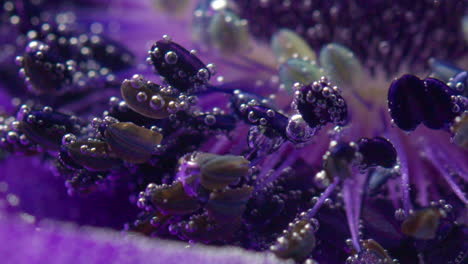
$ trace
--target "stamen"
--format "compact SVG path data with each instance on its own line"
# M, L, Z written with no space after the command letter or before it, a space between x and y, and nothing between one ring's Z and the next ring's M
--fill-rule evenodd
M399 162L400 171L401 179L401 187L403 206L404 211L407 217L408 216L413 207L411 202L410 193L410 182L409 177L408 166L409 166L404 147L403 148L402 138L397 131L393 131L390 135L390 139L391 139L395 147L398 156Z
M456 175L464 175L462 171L457 166L451 165L450 161L443 157L444 154L441 153L426 143L423 147L425 150L424 154L432 163L449 185L457 196L462 201L466 204L468 204L468 199L465 192L460 188L453 178Z
M361 249L359 241L359 221L362 201L364 182L365 184L366 176L359 173L355 173L353 179L345 179L343 183L343 190L342 188L343 196L343 200L345 204L345 209L349 227L351 234L354 248L358 251L362 250Z

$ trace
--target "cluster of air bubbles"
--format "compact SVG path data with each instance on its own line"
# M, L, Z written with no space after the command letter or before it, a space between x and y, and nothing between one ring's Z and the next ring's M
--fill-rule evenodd
M281 258L288 259L293 259L297 261L302 261L306 259L314 249L316 245L315 233L318 229L318 221L314 218L308 219L305 215L301 215L300 217L296 219L288 225L288 229L284 230L281 236L279 236L274 244L269 249L277 256Z
M189 51L173 41L169 36L165 35L162 40L157 41L151 48L147 55L149 55L147 61L152 64L155 70L163 79L166 83L181 92L193 93L206 90L211 76L215 74L215 64L209 64L205 65L196 55L195 51Z
M16 59L17 65L21 67L19 72L21 77L23 77L27 86L30 91L38 94L49 93L57 93L60 91L66 90L70 85L73 79L72 74L76 70L73 61L70 61L66 64L61 62L50 54L50 48L47 44L37 41L31 41L27 47L24 56L18 56Z
M319 129L329 123L342 126L347 124L348 120L348 112L346 103L337 86L332 86L326 77L322 77L320 80L307 85L295 84L294 102L290 105L294 109L296 109L303 119L310 127L318 130Z
M300 114L295 114L290 117L287 124L286 131L287 138L293 142L299 143L306 142L310 141L312 138L316 133L318 129L315 127L310 127L308 123L304 120L302 115Z
M186 111L197 102L196 96L189 96L179 92L170 86L162 86L145 79L142 75L136 74L130 79L124 80L121 86L121 94L128 107L142 115L150 118L159 119L165 118L180 111Z
M18 49L26 48L15 60L20 67L19 75L23 78L28 89L36 94L62 95L68 93L76 93L85 92L91 89L100 89L115 85L115 72L120 71L132 65L135 57L125 48L116 42L101 35L103 28L102 24L94 23L90 26L90 31L83 30L74 23L74 18L70 12L56 15L56 22L47 20L48 15L43 18L36 17L33 27L24 33L24 38L18 37ZM32 3L23 3L27 5ZM32 7L23 7L27 9Z
M378 242L372 239L368 239L361 242L363 249L358 253L348 257L345 264L369 264L373 263L388 264L399 264L398 260L391 258L387 250L382 247Z
M447 85L454 90L457 94L462 95L465 97L468 97L468 72L466 71L461 71L454 75L448 80Z
M259 156L263 156L269 154L270 154L279 149L279 147L283 144L284 140L281 134L280 134L275 130L267 126L251 126L249 130L248 137L247 137L249 148L257 150Z

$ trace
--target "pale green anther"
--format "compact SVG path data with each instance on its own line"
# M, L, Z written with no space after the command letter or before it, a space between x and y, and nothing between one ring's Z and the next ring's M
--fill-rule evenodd
M325 75L325 71L317 65L315 61L307 61L299 59L289 59L284 63L280 66L279 71L280 83L285 87L288 92L292 92L292 88L295 83L300 83L306 85L318 80Z
M316 55L314 51L310 47L302 37L297 34L293 31L286 29L281 29L272 36L271 43L271 47L276 57L280 63L284 62L291 58L297 58L309 60L316 60Z
M465 41L468 43L468 15L467 15L462 18L462 26L464 34Z
M433 58L432 58L430 59L429 60L429 64L432 70L431 77L436 78L444 82L449 82L449 79L453 77L462 70L458 68L457 67L444 62Z
M212 45L221 52L225 54L230 54L241 51L246 50L249 46L250 37L248 28L248 24L246 20L240 18L235 14L227 10L223 10L215 14L212 19L209 26L208 31Z
M335 83L339 86L357 86L359 81L362 77L363 71L362 66L358 59L351 50L344 46L336 43L332 43L321 48L320 54L320 64L330 78Z
M189 6L190 2L189 0L153 0L154 6L158 9L169 14L174 15L178 15L185 11L186 11Z

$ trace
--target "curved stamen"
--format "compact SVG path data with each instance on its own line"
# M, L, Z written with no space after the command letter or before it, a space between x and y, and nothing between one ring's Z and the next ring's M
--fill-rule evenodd
M332 183L326 188L324 192L322 192L318 200L314 205L308 212L307 210L307 216L309 219L314 217L317 213L320 208L322 207L325 202L326 199L330 197L330 196L339 184L341 180L337 177L335 177Z
M298 156L297 152L293 152L288 155L288 156L275 171L268 176L268 174L269 170L267 170L262 171L266 173L267 174L262 176L264 177L258 178L262 180L255 186L255 190L260 190L276 181L282 174L286 168L290 167L297 159L299 155ZM277 156L280 157L280 155Z
M410 195L410 184L408 168L408 162L405 151L403 146L401 137L396 133L398 132L394 131L389 135L394 145L398 155L400 168L401 180L400 185L401 183L402 196L403 208L407 216L408 215L413 206L412 205Z
M457 196L462 201L466 204L468 204L468 200L466 194L457 184L454 180L452 175L464 175L458 169L457 167L449 165L452 164L445 159L441 153L430 147L429 144L424 144L425 154L426 156L432 163L449 185Z
M362 250L361 249L359 241L359 223L363 191L363 187L366 180L366 176L358 173L356 173L354 179L345 179L343 183L343 197L347 219L352 238L354 248L358 251Z

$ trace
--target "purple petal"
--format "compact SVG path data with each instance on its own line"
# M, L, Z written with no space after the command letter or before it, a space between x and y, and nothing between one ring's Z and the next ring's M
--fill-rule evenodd
M0 250L0 257L3 263L27 264L34 263L66 263L70 264L115 263L126 264L135 263L163 263L167 264L184 263L200 264L205 263L238 264L246 263L253 264L263 264L288 263L277 259L270 254L255 253L233 247L221 247L191 246L187 244L154 239L150 239L138 236L128 236L115 231L93 228L79 228L75 226L52 222L45 223L38 228L21 220L5 217L0 220L0 242L2 246Z

